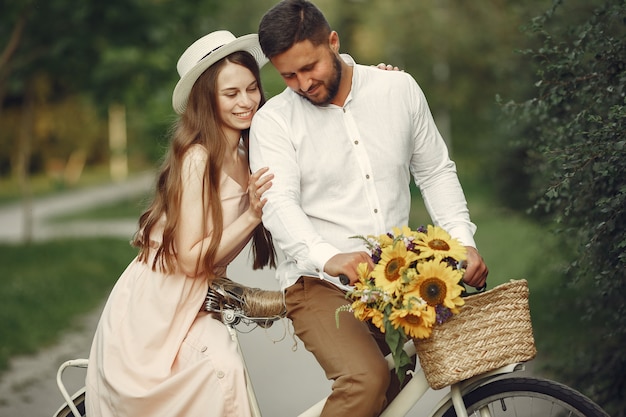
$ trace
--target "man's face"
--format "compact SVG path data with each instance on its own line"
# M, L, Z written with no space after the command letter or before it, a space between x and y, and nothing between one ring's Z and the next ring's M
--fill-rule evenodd
M310 41L306 40L295 44L289 49L271 59L272 64L278 71L288 87L315 105L325 105L331 103L336 96L339 88L342 72L340 58L334 53L329 44L314 46Z

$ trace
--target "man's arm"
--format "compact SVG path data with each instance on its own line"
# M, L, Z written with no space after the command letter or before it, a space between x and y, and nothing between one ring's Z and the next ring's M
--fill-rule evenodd
M251 126L250 145L250 164L253 171L263 166L268 166L274 175L272 188L263 194L267 201L263 211L263 223L271 232L275 242L287 256L295 261L301 269L312 271L320 273L329 259L340 252L337 248L324 240L315 229L301 206L300 171L296 158L296 152L294 145L290 139L288 126L282 120L276 120L268 115L259 113L255 117Z
M477 249L473 236L477 227L471 222L466 200L456 172L456 166L449 156L447 147L436 126L425 97L416 82L414 94L416 99L414 116L415 130L415 145L414 152L411 162L411 172L422 194L426 208L434 224L438 225L448 232L452 237L458 239L467 249L468 265L463 279L467 284L478 288L484 286L488 275L488 269Z

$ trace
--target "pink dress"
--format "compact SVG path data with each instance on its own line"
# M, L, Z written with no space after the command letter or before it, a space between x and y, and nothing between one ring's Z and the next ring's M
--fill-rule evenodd
M86 404L88 417L129 416L163 417L186 416L244 417L250 415L243 364L225 326L201 310L208 287L207 279L190 277L181 272L166 274L152 270L149 264L139 262L134 259L115 284L100 319L92 345L86 380ZM246 189L225 174L221 175L221 197L225 227L236 220L249 207ZM225 276L227 266L245 246L251 236L242 236L241 241L221 262L216 275ZM154 246L161 242L162 230L155 230L151 236Z

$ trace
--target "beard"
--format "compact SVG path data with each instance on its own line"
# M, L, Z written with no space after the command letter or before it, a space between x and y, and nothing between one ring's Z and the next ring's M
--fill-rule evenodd
M342 68L340 59L337 55L333 54L333 71L330 78L327 82L323 83L326 88L327 92L325 96L318 100L315 99L309 96L304 92L299 94L306 99L314 105L319 106L324 106L332 102L338 93L341 80L342 76Z

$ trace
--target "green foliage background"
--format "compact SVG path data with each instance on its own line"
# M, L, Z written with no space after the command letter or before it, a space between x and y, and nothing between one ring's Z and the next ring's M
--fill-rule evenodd
M554 317L567 317L564 328L556 330L549 342L553 349L549 350L551 367L564 378L597 398L613 416L626 416L626 325L623 320L626 312L626 135L626 2L608 0L594 8L574 25L562 25L570 9L568 2L557 2L554 7L532 21L527 30L539 41L539 46L522 52L532 62L536 72L535 90L529 100L505 103L505 112L515 122L511 129L520 135L515 150L525 159L521 169L525 175L533 214L560 235L569 264L562 274L555 278L552 301ZM563 344L575 347L567 350L558 349Z

